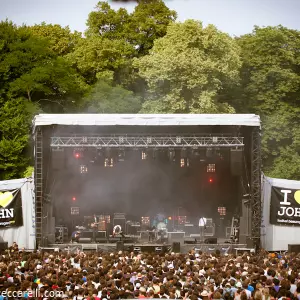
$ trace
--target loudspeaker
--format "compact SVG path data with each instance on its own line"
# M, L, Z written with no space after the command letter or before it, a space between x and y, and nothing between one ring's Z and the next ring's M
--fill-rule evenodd
M78 239L79 244L80 243L91 243L92 241L92 239L91 238L81 237Z
M116 250L119 251L123 251L124 249L124 242L122 241L117 241L116 246Z
M300 244L288 244L288 252L293 253L300 253Z
M80 237L83 238L88 238L92 239L93 237L93 231L82 231Z
M196 244L197 242L197 240L195 238L187 237L185 238L184 239L184 244Z
M52 158L51 156L52 166L53 170L60 170L65 168L65 154L64 149L52 149Z
M172 251L176 253L180 253L180 242L173 242L172 247Z
M205 245L206 244L217 244L217 238L215 237L211 237L204 240Z
M0 242L0 251L3 251L8 249L8 242Z
M107 243L107 239L102 237L96 237L96 242L99 243Z
M241 149L231 149L230 152L231 170L231 174L235 176L242 176L243 174L243 150Z

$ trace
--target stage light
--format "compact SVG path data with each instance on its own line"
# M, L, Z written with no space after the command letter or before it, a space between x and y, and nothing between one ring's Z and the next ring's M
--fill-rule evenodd
M72 197L72 201L76 201L76 197Z
M207 173L215 173L215 164L208 164L207 167Z
M185 159L183 158L181 158L180 162L180 166L181 168L185 167Z
M213 183L213 179L211 178L209 178L209 183Z
M172 220L172 217L168 217L168 220Z
M74 154L75 158L80 158L80 154L78 153L76 153Z
M84 165L81 165L80 168L80 173L82 174L86 174L88 172L88 168Z
M147 153L143 151L142 152L142 160L146 160L147 158Z

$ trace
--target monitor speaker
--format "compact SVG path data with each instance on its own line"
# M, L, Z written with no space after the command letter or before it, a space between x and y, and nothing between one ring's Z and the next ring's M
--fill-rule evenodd
M217 238L215 237L211 237L204 240L205 245L206 244L217 244Z
M180 253L180 247L181 249L180 244L180 242L173 242L172 247L172 251L176 253Z
M231 149L230 154L231 170L231 174L235 176L242 176L243 174L243 150L241 149Z

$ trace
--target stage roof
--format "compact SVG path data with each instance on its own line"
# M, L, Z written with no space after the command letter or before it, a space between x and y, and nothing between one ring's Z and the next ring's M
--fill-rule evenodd
M226 126L245 126L260 127L260 117L253 114L39 114L33 119L34 127L41 126L57 125L84 126L211 126L215 125Z

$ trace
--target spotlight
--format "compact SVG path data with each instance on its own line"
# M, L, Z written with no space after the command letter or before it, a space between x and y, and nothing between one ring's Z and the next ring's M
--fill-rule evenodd
M88 172L88 168L84 165L81 165L80 168L80 173L82 174L86 174Z
M211 178L209 178L209 183L213 183L213 179Z
M76 201L76 197L72 197L72 201Z
M74 154L75 158L80 158L80 154L78 153L76 153Z

